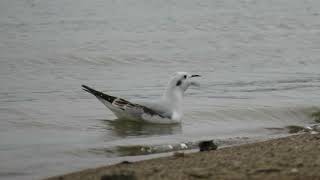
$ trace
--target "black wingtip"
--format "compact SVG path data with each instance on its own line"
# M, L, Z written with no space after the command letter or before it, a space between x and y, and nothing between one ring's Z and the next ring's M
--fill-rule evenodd
M85 85L80 85L85 89L91 89L91 88Z
M82 89L87 92L91 92L89 90L90 88L89 87L85 85L81 85Z
M91 92L96 92L96 90L94 90L94 89L89 87L85 85L81 85L84 91L90 92L93 93Z
M85 85L81 85L82 89L87 92L92 93L90 94L96 95L96 93L97 91Z
M81 85L84 91L85 91L92 94L98 98L99 99L101 98L111 103L117 98L103 93L87 86L85 85Z
M84 88L83 89L84 91L89 92L90 92L90 91Z

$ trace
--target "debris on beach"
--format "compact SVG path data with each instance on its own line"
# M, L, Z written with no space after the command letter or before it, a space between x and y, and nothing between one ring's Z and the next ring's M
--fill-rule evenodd
M201 141L199 144L199 148L201 152L204 151L216 150L218 147L213 141L214 140L211 140L207 141Z
M308 129L302 126L292 125L286 127L288 130L290 134L302 132L304 132L308 131Z
M320 124L316 124L306 127L310 130L308 131L313 131L320 132Z
M181 143L180 146L181 149L188 149L188 147L185 143Z
M318 134L320 131L320 124L312 124L314 125L306 126L307 127L293 125L285 127L289 130L290 135L291 134L296 133L308 132L312 134Z
M125 160L125 161L120 162L120 164L132 164L132 162L128 161Z
M312 112L311 116L314 120L315 122L320 123L320 111L318 111L313 113Z

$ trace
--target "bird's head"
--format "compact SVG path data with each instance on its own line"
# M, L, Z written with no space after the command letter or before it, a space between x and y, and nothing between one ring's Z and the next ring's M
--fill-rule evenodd
M200 77L200 75L193 75L186 72L176 72L170 80L169 83L168 87L166 92L167 96L174 96L181 95L181 97L184 93L189 87L190 86L200 86L198 85L200 84L195 81L194 80L195 77Z

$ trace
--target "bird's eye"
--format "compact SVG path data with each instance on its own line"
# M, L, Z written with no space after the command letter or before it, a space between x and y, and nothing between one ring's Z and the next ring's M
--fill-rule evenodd
M187 75L184 75L184 79L188 78L187 77Z

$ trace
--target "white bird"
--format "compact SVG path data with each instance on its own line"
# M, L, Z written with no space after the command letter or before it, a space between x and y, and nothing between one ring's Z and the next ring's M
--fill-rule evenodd
M191 79L195 77L200 77L200 75L192 75L186 72L177 72L170 80L166 89L163 95L160 99L153 101L148 101L136 103L130 102L126 100L121 98L108 95L99 91L93 89L85 85L82 85L83 89L84 90L94 95L95 96L120 119L126 119L140 121L145 121L153 123L160 123L164 124L173 123L179 123L181 120L183 112L182 111L182 101L184 96L184 92L187 90L190 85L199 86L199 84Z

